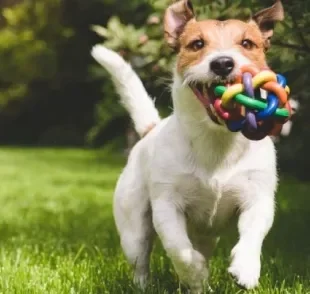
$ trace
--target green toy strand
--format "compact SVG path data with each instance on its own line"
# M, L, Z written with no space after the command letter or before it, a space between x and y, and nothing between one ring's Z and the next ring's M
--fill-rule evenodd
M257 110L263 110L267 107L267 103L251 98L242 94L237 94L234 98L236 102L250 109ZM275 113L275 116L279 118L287 118L289 115L289 111L285 108L280 109L278 107ZM218 96L222 96L225 91L226 91L226 87L224 86L217 86L214 91L215 95Z

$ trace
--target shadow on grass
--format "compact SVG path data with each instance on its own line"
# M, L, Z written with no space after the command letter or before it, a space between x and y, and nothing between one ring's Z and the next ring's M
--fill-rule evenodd
M94 271L99 271L104 264L97 262L99 257L114 263L119 259L121 253L119 243L109 205L99 207L90 203L79 212L67 210L61 214L43 210L38 212L34 222L27 222L19 226L4 223L0 223L1 246L11 246L18 247L28 246L46 254L56 257L70 255L75 259L89 259L94 262ZM275 224L265 242L263 252L263 264L262 275L267 272L272 272L270 277L272 284L276 285L285 279L287 286L293 286L297 275L302 280L306 280L309 270L310 236L309 232L310 214L306 211L296 211L286 212L278 211ZM171 263L163 256L163 251L159 245L153 259L153 283L160 284L161 289L175 289L179 286L175 274L171 272ZM235 241L235 233L228 236L220 244L215 256L224 260L219 273L223 276L223 281L227 279L226 268L228 261L229 253ZM137 293L130 280L128 274L120 274L116 280L119 285L129 285L128 293ZM215 291L224 291L223 284L215 287ZM98 290L100 293L100 287L98 283ZM160 285L156 286L157 291ZM148 293L152 293L151 288Z
M10 248L14 250L24 248L38 255L49 256L49 266L56 268L59 257L72 260L73 264L84 261L90 264L91 279L97 292L103 294L106 289L110 289L109 293L138 293L132 282L132 274L122 255L119 244L119 240L114 223L111 204L92 199L86 199L77 207L64 206L62 209L54 210L44 206L21 209L20 214L21 221L9 221L0 223L0 244L2 248ZM280 203L274 225L263 246L262 284L267 283L275 287L279 287L284 279L287 287L293 287L297 279L304 281L309 280L309 270L310 236L309 232L310 214L310 202L308 198L308 190L303 187L296 190L294 182L289 188L279 191ZM229 279L226 270L229 263L229 255L237 237L232 228L220 243L211 264L211 282L216 293L234 293L238 290ZM152 261L153 286L148 289L147 293L164 293L165 288L170 293L175 292L179 285L175 274L172 269L170 261L166 258L161 246L157 246ZM72 179L77 186L91 185L103 190L111 186L112 182L107 181L79 179L77 183ZM87 166L90 160L96 160L101 164L96 155L91 154L86 160L84 153L79 164ZM78 162L79 154L70 157L70 153L64 155L67 161L65 166L69 166L71 161ZM46 152L42 158L48 163L56 157L51 150L51 159ZM68 179L62 183L60 178L56 184L68 184ZM37 158L31 149L28 155ZM111 165L115 166L114 158L111 158ZM102 286L102 279L105 279L105 286ZM105 166L108 160L104 155ZM295 191L300 197L293 196ZM63 160L60 155L60 165ZM85 288L85 293L89 289Z
M0 247L5 248L21 248L31 252L35 255L39 256L38 262L40 262L40 256L49 256L49 262L48 266L58 270L59 257L62 259L70 259L77 263L85 261L90 264L89 268L91 283L95 284L96 293L106 293L107 287L110 293L129 293L135 294L140 292L134 285L132 281L132 272L123 255L120 248L119 241L111 211L112 209L110 205L103 206L93 205L90 202L89 205L85 205L80 212L67 210L61 214L52 212L48 210L34 211L32 213L37 216L32 221L28 221L17 226L10 223L0 223ZM162 249L158 248L154 254L152 265L152 275L155 283L154 287L150 287L147 293L163 293L167 288L170 294L179 287L175 274L171 272L171 266L170 261L165 257L161 257L164 253ZM80 287L78 279L72 281L76 288ZM89 292L89 286L85 285L85 293ZM163 292L158 292L160 288Z

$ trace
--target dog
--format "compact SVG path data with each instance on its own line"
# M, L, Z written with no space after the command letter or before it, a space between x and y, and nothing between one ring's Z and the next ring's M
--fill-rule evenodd
M259 284L261 265L260 259L263 242L273 223L275 206L275 194L278 184L275 147L269 136L259 141L250 141L240 133L230 132L217 118L210 102L212 98L214 85L234 82L243 65L252 65L260 69L267 68L265 53L269 49L275 23L284 19L284 10L281 2L277 1L271 6L254 14L249 21L230 19L225 21L196 19L192 3L187 0L181 0L170 5L166 10L164 17L165 41L176 53L176 65L174 71L172 88L173 114L163 120L139 78L130 65L119 55L101 45L94 45L91 55L111 74L116 90L121 98L121 102L128 111L141 138L131 151L127 163L118 180L115 190L113 212L123 251L134 270L134 282L143 288L147 285L149 273L149 263L154 237L158 236L178 275L181 282L187 285L192 293L202 293L208 285L209 262L222 230L234 215L238 215L239 240L231 251L231 262L228 271L239 285L250 290ZM202 96L206 103L198 99L197 92Z

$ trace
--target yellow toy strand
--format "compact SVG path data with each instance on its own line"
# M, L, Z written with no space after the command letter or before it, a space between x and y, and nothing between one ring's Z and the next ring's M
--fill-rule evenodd
M261 85L267 82L268 82L272 81L277 82L277 79L276 74L270 71L265 71L267 70L263 71L262 71L255 76L252 80L252 84L254 89L258 88Z
M285 88L285 90L289 96L290 93L290 89L287 85Z
M240 84L235 84L227 88L225 92L223 94L221 98L222 102L223 107L228 107L230 102L235 96L236 95L241 93L245 90L243 84L239 83ZM252 82L253 88L256 89L264 83L272 81L277 82L277 78L276 74L268 70L264 70L259 73L255 76L253 77ZM286 85L285 90L289 95L290 91L290 90L288 86L287 87Z
M235 84L226 89L226 90L223 94L221 100L222 98L222 105L225 107L227 107L229 103L234 97L234 96L243 92L244 91L244 87L243 84Z

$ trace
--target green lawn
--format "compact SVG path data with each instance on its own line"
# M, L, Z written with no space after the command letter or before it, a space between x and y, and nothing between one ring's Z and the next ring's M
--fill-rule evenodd
M102 151L95 151L63 149L0 149L0 217L0 293L138 293L131 281L131 272L122 255L111 212L112 195L115 182L125 160L120 156L111 156ZM263 263L260 288L250 293L310 293L310 186L287 178L281 182L279 194L277 217L274 227L266 240L263 252ZM225 272L229 262L229 252L236 235L231 232L220 244L212 263L211 284L216 293L242 293ZM152 263L153 284L146 293L180 293L180 288L171 265L158 245Z

